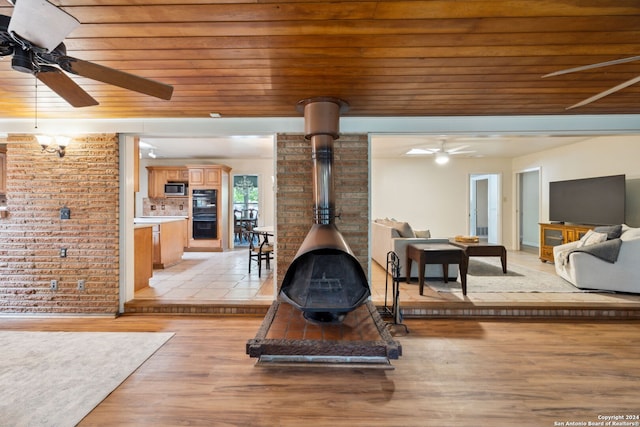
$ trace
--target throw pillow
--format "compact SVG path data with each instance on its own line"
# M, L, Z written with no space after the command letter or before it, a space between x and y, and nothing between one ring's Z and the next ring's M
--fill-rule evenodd
M598 243L603 242L607 240L607 233L602 233L596 232L590 229L580 240L577 245L578 248L591 245Z
M621 239L624 241L632 240L635 239L640 238L640 228L634 228L628 227L621 235Z
M430 238L431 236L430 230L414 230L415 237L420 238Z
M607 235L607 240L615 239L620 237L622 232L622 225L613 225L611 226L602 226L594 228L593 232L606 233Z
M407 238L411 238L415 237L415 235L410 225L406 222L398 222L394 227L399 233L401 237Z

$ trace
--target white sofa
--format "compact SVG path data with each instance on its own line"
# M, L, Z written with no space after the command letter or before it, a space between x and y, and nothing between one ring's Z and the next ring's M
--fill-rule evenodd
M387 256L388 252L393 251L399 256L401 277L406 278L406 249L409 244L432 243L448 243L448 238L431 238L429 230L414 230L405 222L383 219L379 219L372 222L372 259L386 270ZM439 279L443 279L443 270L442 265L434 264L427 264L425 268L425 278ZM449 280L455 281L458 275L458 264L451 264L448 268ZM418 278L418 266L416 262L412 262L411 277Z
M640 228L632 228L622 224L620 239L621 243L616 261L612 263L589 253L573 251L581 245L580 241L573 242L554 247L554 260L556 273L578 288L583 289L636 293L640 293ZM584 244L584 237L581 243Z

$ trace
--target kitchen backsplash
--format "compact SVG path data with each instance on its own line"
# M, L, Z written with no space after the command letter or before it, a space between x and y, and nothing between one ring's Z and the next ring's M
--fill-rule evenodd
M143 216L188 216L188 198L143 198Z

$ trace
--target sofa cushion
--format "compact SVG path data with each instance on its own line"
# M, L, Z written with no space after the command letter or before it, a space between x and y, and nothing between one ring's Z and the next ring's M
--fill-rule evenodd
M430 238L431 236L430 230L414 230L415 237L420 238Z
M607 240L609 240L619 238L622 232L622 225L612 225L610 226L603 226L595 227L593 231L595 232L602 233L606 233L607 235Z
M392 227L395 229L399 232L400 236L401 237L408 238L412 238L416 237L410 225L406 222L398 222Z
M578 243L577 247L579 248L585 246L593 245L594 244L603 242L607 240L607 234L605 233L596 232L592 230L588 230Z

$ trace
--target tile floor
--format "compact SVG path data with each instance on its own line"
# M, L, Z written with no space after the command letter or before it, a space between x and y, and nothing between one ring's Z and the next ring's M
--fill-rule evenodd
M155 270L149 286L135 293L135 301L154 301L158 303L227 303L253 305L270 305L274 298L275 293L272 270L263 270L262 277L258 277L257 268L252 268L252 272L248 274L248 262L247 247L223 252L185 252L182 263L163 270ZM588 304L599 303L610 305L640 306L640 295L604 293L475 293L470 288L466 298L457 293L439 293L426 288L423 296L419 296L417 282L410 284L400 282L401 304L455 303L463 301L480 304L537 303ZM508 263L523 266L540 271L554 273L553 264L540 262L536 254L524 251L508 251ZM385 284L385 270L376 263L372 261L372 299L374 303L380 305L384 303Z

